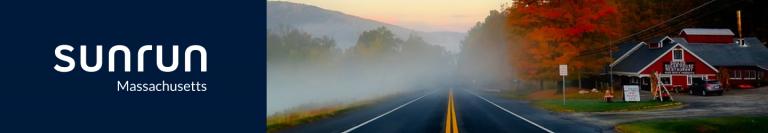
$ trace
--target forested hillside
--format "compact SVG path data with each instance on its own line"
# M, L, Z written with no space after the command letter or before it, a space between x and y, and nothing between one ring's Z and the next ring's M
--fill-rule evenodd
M728 28L736 32L736 10L742 10L743 36L755 36L764 41L768 39L768 20L766 2L757 0L721 0L717 1L703 0L582 0L519 0L512 2L502 10L490 12L489 16L469 31L467 36L462 42L462 52L459 58L460 72L463 78L467 81L492 87L509 88L511 83L521 80L538 84L541 88L544 81L555 81L560 78L557 74L557 64L569 64L569 70L575 75L594 76L604 72L606 64L610 62L609 51L622 42L630 40L643 41L653 37L665 35L675 35L683 28L699 27L706 28ZM571 80L582 76L569 76Z

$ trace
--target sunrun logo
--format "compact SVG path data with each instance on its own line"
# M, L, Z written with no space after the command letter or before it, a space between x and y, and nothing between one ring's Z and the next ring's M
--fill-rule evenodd
M167 82L164 80L153 82L132 82L127 80L123 81L117 80L116 87L118 92L207 92L207 85L205 82L195 81L173 82ZM144 63L145 53L154 49L156 53L156 65L159 70L163 72L173 72L179 67L179 45L172 45L172 62L170 67L163 63L163 45L156 45L153 49L152 45L144 45L137 50L137 72L144 72ZM72 53L76 49L70 45L63 44L56 47L54 51L56 58L67 63L66 65L56 64L53 69L62 73L67 73L73 71L76 67L77 60L63 53ZM123 45L113 45L108 52L108 72L115 72L115 54L120 51L124 56L124 72L131 72L132 53L130 49ZM191 57L193 52L197 52L200 58L200 72L207 72L207 53L205 47L198 45L189 45L184 51L184 72L191 72ZM97 72L101 69L103 60L102 55L103 50L103 45L96 45L96 64L90 66L86 61L88 56L87 47L89 46L81 45L79 47L80 54L79 63L83 71L88 72Z
M57 58L67 63L67 65L63 66L57 63L54 67L54 70L64 73L74 70L76 66L76 59L62 53L64 51L73 52L75 49L72 45L62 44L55 48L54 53ZM205 47L198 45L189 45L184 51L184 72L191 72L191 56L194 51L199 52L200 58L200 72L207 72L207 53ZM115 72L115 53L120 52L124 53L124 72L131 72L131 50L127 47L123 45L113 45L108 52L108 72ZM178 66L179 46L175 45L172 46L173 52L172 64L170 66L166 66L163 62L163 45L156 45L155 47L156 55L156 65L159 70L163 72L172 72L176 70ZM80 67L87 72L96 72L101 69L103 60L102 55L102 45L96 45L96 64L91 66L86 63L87 55L87 46L83 45L80 45L80 63ZM137 72L144 72L144 56L145 52L152 51L153 47L150 45L144 45L138 49L137 54L138 62Z

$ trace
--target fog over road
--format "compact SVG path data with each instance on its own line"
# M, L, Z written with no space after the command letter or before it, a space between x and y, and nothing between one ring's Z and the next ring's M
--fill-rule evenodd
M450 111L454 111L457 132L524 132L528 133L541 132L601 132L600 127L591 124L574 121L564 117L531 107L527 102L500 98L490 94L471 90L459 89L434 89L430 90L416 91L365 107L340 114L330 118L309 123L281 131L282 132L358 132L362 133L381 132L447 132L451 132L453 128L453 123L445 121L454 117ZM453 108L449 107L449 100L453 100Z

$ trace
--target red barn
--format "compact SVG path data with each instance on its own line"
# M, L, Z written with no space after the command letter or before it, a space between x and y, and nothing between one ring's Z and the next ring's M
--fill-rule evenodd
M639 85L646 90L650 88L650 74L658 72L664 85L669 88L686 90L693 80L702 79L719 79L726 87L735 88L746 88L762 86L766 83L764 76L768 69L768 49L763 45L764 43L753 37L743 39L745 43L739 44L729 29L686 29L680 32L680 37L658 37L645 42L628 42L619 46L619 50L614 53L614 61L610 65L618 82L623 85L630 84Z

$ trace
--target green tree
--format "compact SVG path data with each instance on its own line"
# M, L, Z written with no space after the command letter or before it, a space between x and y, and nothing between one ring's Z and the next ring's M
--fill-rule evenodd
M509 46L509 36L506 23L508 13L492 10L483 22L479 22L467 32L469 33L462 42L461 53L459 56L459 72L465 81L485 85L495 84L502 85L506 85L514 79L514 70L509 62L507 54L509 54L508 49L514 46ZM507 86L498 86L502 88Z
M284 28L276 30L268 30L267 37L267 64L282 63L292 63L315 64L322 64L331 62L339 54L333 39L326 37L317 38L305 32L291 28Z
M363 32L358 39L356 45L349 49L350 53L354 55L359 58L370 60L379 60L383 58L388 56L393 55L397 52L397 44L402 40L397 39L392 32L385 27L380 27L373 30Z

